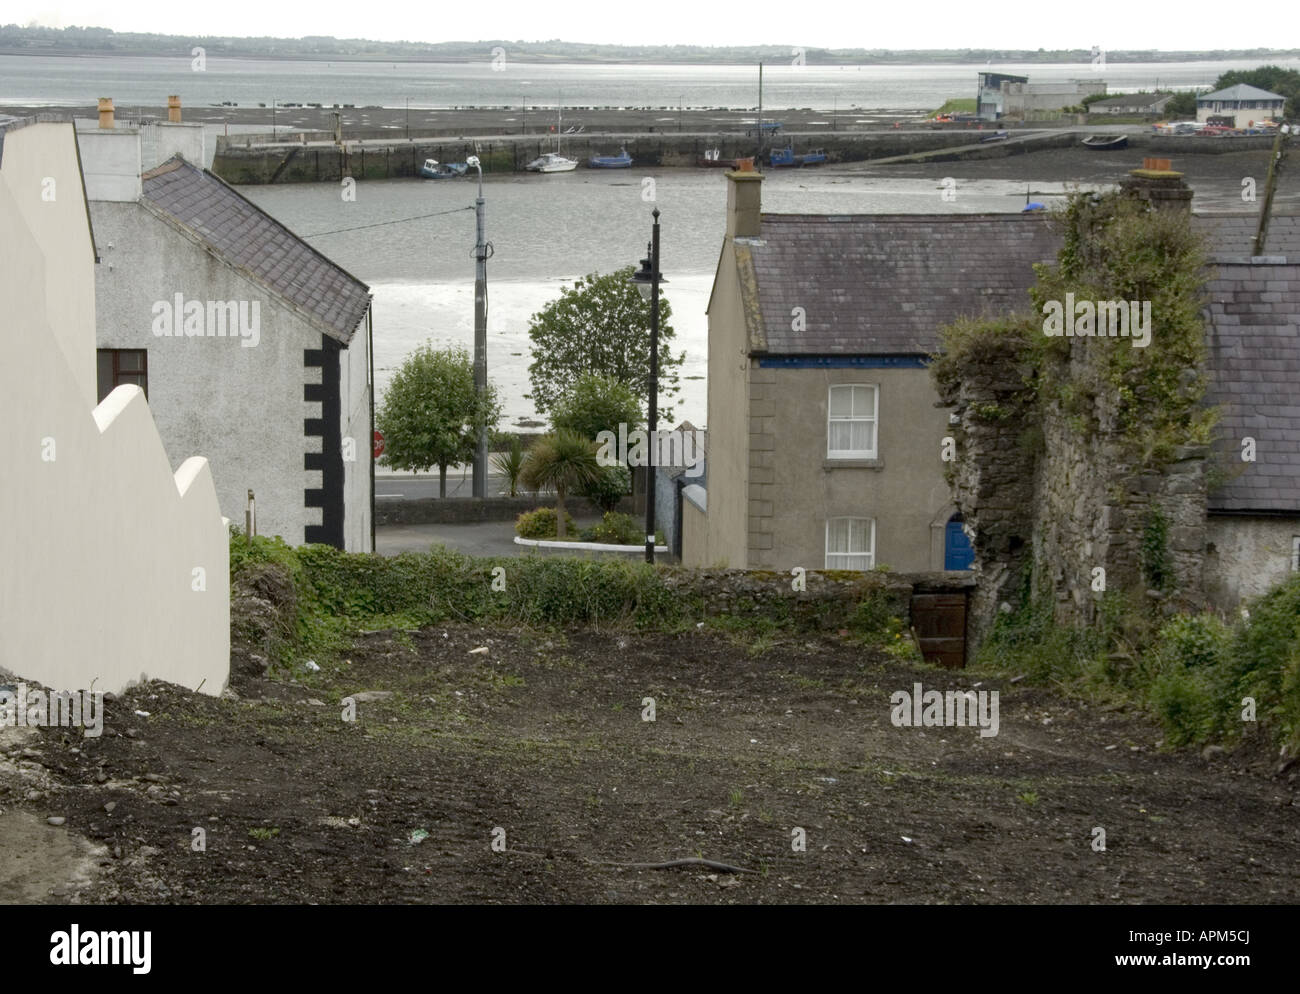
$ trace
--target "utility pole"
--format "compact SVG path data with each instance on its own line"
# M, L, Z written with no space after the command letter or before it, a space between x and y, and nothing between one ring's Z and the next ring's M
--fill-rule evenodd
M759 87L758 110L758 147L756 161L757 167L761 170L762 166L763 128L762 101L763 69L763 65L760 60L759 67Z
M1279 128L1271 154L1263 201L1252 251L1253 256L1262 256L1264 253L1273 199L1277 183L1277 179L1286 154L1286 137L1290 129L1288 125L1282 124Z
M477 156L469 156L466 163L478 170L478 194L476 200L476 243L474 253L476 264L475 295L475 335L474 374L476 396L481 403L487 392L487 308L486 263L490 253L485 237L485 201L483 196L481 164ZM480 426L473 469L473 497L486 498L488 453L487 427L484 423Z

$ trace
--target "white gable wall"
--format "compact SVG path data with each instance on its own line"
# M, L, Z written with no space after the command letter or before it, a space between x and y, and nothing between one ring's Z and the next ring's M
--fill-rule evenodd
M0 492L0 644L0 667L61 692L88 689L118 692L143 677L161 678L214 695L224 689L229 673L229 591L227 538L204 459L188 458L174 476L140 391L124 386L96 408L94 390L95 323L93 257L71 125L35 124L5 133L0 184L0 295L5 301L0 336L7 359L0 366L0 462L6 474ZM41 177L56 180L56 199L40 199Z

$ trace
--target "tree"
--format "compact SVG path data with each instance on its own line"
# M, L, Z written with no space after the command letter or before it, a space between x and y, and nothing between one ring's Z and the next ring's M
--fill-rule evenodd
M626 424L628 433L640 426L641 420L640 400L627 384L613 377L592 373L584 373L575 380L571 388L557 403L552 414L552 424L558 430L568 430L594 441L601 431L613 431L617 436L620 424Z
M1213 89L1217 91L1238 84L1247 84L1287 98L1284 107L1283 116L1288 119L1294 119L1300 115L1300 71L1284 69L1275 65L1268 65L1251 70L1232 70L1224 73L1217 79ZM1261 110L1261 118L1265 115Z
M1168 118L1192 118L1196 116L1196 101L1198 90L1176 92L1166 105L1164 113Z
M600 477L601 469L596 460L596 444L570 431L557 431L538 440L529 450L523 466L521 477L526 486L535 489L554 487L556 494L557 537L564 538L566 530L564 503L569 492L589 484Z
M386 446L381 462L396 469L426 471L436 465L440 472L440 496L445 497L447 466L473 462L480 427L494 427L500 416L500 405L490 384L485 398L480 398L475 389L472 359L464 347L437 349L427 343L408 355L390 383L375 423L385 436Z
M632 266L610 274L587 274L530 319L529 334L532 344L533 360L529 367L533 401L540 412L551 414L585 372L610 377L628 386L637 398L647 397L650 354L650 307L631 283ZM661 295L659 321L659 393L670 396L679 393L679 371L686 355L672 352L674 333L669 323L671 308ZM671 407L660 410L664 421L672 420Z
M601 431L611 431L617 436L621 424L629 434L640 426L640 407L638 399L627 385L611 377L588 373L578 378L571 391L560 400L552 417L552 423L557 430L569 430L589 440L595 440ZM624 465L610 466L602 466L598 477L580 488L579 492L603 510L615 510L620 499L631 491L631 472Z

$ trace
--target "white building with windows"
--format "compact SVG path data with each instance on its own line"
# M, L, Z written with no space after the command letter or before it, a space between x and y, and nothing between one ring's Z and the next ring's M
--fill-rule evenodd
M1232 118L1234 128L1246 128L1270 120L1281 120L1286 97L1246 84L1237 84L1227 88L1197 97L1197 121L1204 123L1211 118Z

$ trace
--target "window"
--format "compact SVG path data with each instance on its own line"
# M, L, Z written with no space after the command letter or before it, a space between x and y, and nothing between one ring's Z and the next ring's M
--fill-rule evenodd
M877 431L878 391L874 385L837 385L830 387L828 405L828 438L827 457L835 459L877 459Z
M857 518L835 518L827 520L825 568L844 570L869 570L874 567L875 519Z
M147 351L127 349L98 349L97 354L97 373L98 401L102 402L116 387L125 384L138 385L148 398L147 371Z

